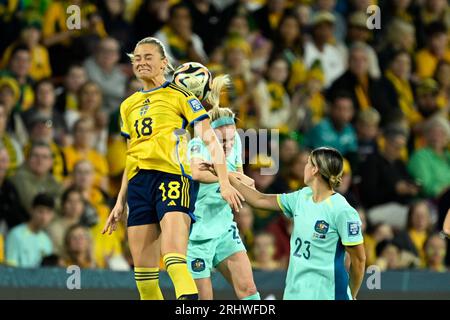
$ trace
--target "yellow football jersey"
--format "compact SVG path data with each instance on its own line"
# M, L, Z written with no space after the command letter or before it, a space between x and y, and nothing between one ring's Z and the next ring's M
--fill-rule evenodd
M190 125L209 117L201 102L191 93L167 81L162 86L146 91L141 90L127 98L120 106L121 126L121 134L129 139L129 147L127 153L126 167L129 180L141 169L155 170L170 173L190 176L190 168L188 164L186 155L187 145L187 136L185 128Z

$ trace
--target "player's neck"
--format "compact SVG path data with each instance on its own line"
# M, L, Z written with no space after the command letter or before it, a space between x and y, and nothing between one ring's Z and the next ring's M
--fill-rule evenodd
M163 75L159 77L150 79L141 81L143 82L143 90L146 91L154 89L162 86L166 81L166 80Z
M316 203L322 202L334 194L335 192L326 185L323 183L316 180L310 186L313 192L312 200Z

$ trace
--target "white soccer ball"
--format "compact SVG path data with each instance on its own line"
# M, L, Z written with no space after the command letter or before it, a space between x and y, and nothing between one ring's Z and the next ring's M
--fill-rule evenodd
M175 71L173 77L174 77L173 81L176 85L186 89L191 92L201 101L205 99L208 95L211 89L212 79L211 73L209 71L205 66L199 63L195 62L188 62L179 66Z

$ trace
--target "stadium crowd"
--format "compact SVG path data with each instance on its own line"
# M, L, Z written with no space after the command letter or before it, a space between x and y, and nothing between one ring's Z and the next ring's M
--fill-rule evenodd
M437 234L450 207L450 9L446 0L182 0L106 0L102 1L0 0L0 263L23 267L78 265L85 268L131 269L131 258L127 245L125 224L111 236L100 234L117 194L125 164L126 144L119 131L119 107L122 101L141 87L133 76L127 52L132 52L136 41L153 35L164 43L175 66L190 61L202 62L215 75L226 73L232 76L232 85L221 97L221 106L235 109L241 129L277 129L281 137L270 141L270 154L249 154L248 142L244 151L245 173L255 180L256 189L266 193L291 192L303 187L303 173L309 150L321 146L332 146L346 157L343 181L338 190L361 215L368 265L377 264L383 271L414 268L445 272L450 265L449 243ZM282 270L288 266L291 221L279 213L252 209L246 205L235 217L255 270ZM380 6L380 28L368 29L366 8L372 4ZM71 29L71 14L66 10L72 3L82 8L79 28ZM260 170L266 167L279 167L276 175L264 175Z

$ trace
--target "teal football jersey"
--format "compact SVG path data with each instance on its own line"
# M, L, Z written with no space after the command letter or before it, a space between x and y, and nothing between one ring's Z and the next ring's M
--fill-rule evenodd
M196 221L192 226L190 237L191 240L203 240L215 238L228 230L230 224L233 220L232 210L226 201L221 196L219 182L208 184L200 183L195 209L194 213L196 217ZM209 162L212 160L207 147L200 138L193 138L188 145L188 159L199 158ZM242 166L242 160L241 153L242 147L240 137L236 132L233 149L226 158L228 171L235 171Z
M345 300L352 299L349 284L349 276L344 266L345 250L344 246L358 245L364 242L361 230L361 221L356 210L350 206L343 196L337 193L319 203L315 203L312 198L313 194L311 188L306 187L295 192L278 195L277 200L285 215L294 220L294 225L290 241L291 251L284 295L284 299L291 300Z

